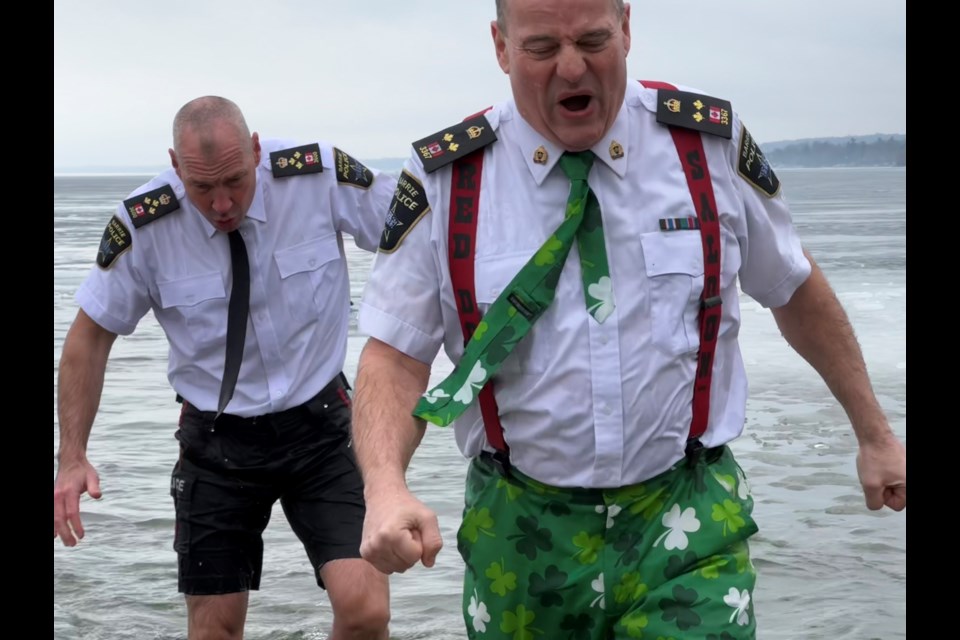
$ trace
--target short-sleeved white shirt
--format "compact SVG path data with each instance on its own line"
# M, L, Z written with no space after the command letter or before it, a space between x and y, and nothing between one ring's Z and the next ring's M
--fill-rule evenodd
M342 234L349 234L361 249L375 251L396 181L371 169L374 182L338 180L333 145L319 143L323 172L274 178L269 153L298 146L294 141L263 140L254 201L240 227L250 261L250 310L243 360L236 389L226 411L239 416L260 415L293 407L311 398L341 371L345 358L349 316L350 290ZM214 228L190 202L173 168L133 191L131 197L170 184L181 207L136 229L122 203L115 214L128 231L132 245L105 268L95 265L75 296L80 306L96 323L117 334L130 335L146 312L152 310L169 341L168 379L176 392L200 410L216 410L224 364L228 301L232 279L228 237ZM341 164L353 159L336 152Z
M660 219L697 217L670 130L656 121L657 92L629 81L622 107L608 134L591 149L597 155L588 180L601 206L616 309L602 325L586 313L576 245L565 264L553 303L503 364L493 382L512 465L531 477L556 486L617 487L650 479L682 458L692 416L693 381L699 344L698 310L705 272L699 230L661 231ZM720 218L722 247L721 289L722 319L715 353L708 430L701 439L706 446L716 446L737 437L744 427L747 383L737 339L740 323L738 287L768 308L783 305L811 273L782 193L769 197L738 174L738 142L745 129L734 113L731 140L701 133ZM570 183L556 164L563 151L526 124L511 100L485 113L498 139L485 148L475 255L476 298L482 314L563 219ZM431 363L442 344L454 364L462 357L463 340L450 278L447 247L451 173L450 164L427 175L415 150L404 169L422 183L430 209L392 253L379 253L361 301L359 329L421 361ZM454 422L458 445L467 458L488 447L477 403ZM541 147L547 151L546 163L535 162L535 151ZM622 147L622 158L610 151L615 143Z

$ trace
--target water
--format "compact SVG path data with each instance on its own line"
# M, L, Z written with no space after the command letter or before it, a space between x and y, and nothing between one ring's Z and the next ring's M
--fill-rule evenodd
M887 640L906 637L906 513L867 511L855 474L855 441L844 414L814 371L783 342L769 312L743 297L742 347L751 385L747 427L733 448L752 482L760 531L751 547L759 573L756 601L760 640L808 638ZM185 639L185 604L176 590L176 556L172 549L173 511L168 478L178 450L173 435L179 411L165 377L166 339L150 314L132 336L116 340L108 367L100 411L90 439L89 456L101 475L102 500L82 499L86 539L70 550L54 540L54 637L60 640L134 639ZM906 440L906 322L905 169L899 168L779 170L799 231L844 303L862 346L877 395L897 435ZM417 568L391 579L394 640L461 640L465 635L460 615L461 562L454 545L460 515L465 464L454 443L452 432L431 427L412 463L409 475L411 489L437 511L446 545L433 569ZM94 261L102 230L118 202L146 176L59 177L54 180L54 390L62 340L77 310L72 295ZM252 640L325 639L332 616L328 601L316 585L302 549L278 508L265 534L264 572L260 591L251 595L246 637ZM354 299L358 298L373 258L348 243ZM353 330L350 335L346 371L352 381L364 339ZM435 381L451 368L443 357L434 368ZM54 455L57 448L57 417L54 409Z

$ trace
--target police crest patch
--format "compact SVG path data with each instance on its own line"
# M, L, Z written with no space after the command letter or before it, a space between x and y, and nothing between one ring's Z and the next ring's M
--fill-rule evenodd
M470 118L413 143L414 148L420 156L425 172L430 173L460 158L497 140L496 134L484 115L480 115Z
M371 171L364 165L346 153L335 147L334 150L334 158L335 170L338 183L359 187L365 189L369 188L373 183L374 177Z
M269 153L272 173L275 178L314 173L320 173L323 169L320 157L319 143L315 143Z
M118 257L132 246L132 238L128 230L118 216L114 215L108 223L106 227L100 243L96 260L98 266L105 270L109 268Z
M772 198L777 195L780 189L780 183L769 162L765 157L755 140L749 133L746 128L742 127L738 152L738 173L749 183L767 196Z
M171 186L167 184L158 188L127 199L123 203L132 221L134 228L139 228L159 218L180 208L179 202Z
M426 198L423 187L419 180L404 169L398 179L394 198L385 220L385 225L379 245L380 252L391 253L397 249L403 239L429 210L429 204Z

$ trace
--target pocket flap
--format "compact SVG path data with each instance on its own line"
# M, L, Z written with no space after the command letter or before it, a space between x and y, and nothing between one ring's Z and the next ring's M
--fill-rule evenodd
M325 264L339 258L340 254L336 232L326 236L309 240L275 252L274 256L280 275L284 279L294 274L313 271Z
M511 281L522 269L531 256L512 254L514 255L488 257L478 260L475 265L475 277L477 302L481 304L490 304L497 298Z
M646 274L651 277L669 274L684 274L692 276L699 276L704 274L703 250L700 231L685 231L659 232L642 234L640 238L643 251Z
M226 291L222 275L218 272L213 272L170 281L157 283L160 294L162 309L183 306L193 306L207 300L226 297Z

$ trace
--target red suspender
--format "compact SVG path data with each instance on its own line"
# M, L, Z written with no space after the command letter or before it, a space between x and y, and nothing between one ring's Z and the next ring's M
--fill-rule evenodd
M454 161L452 169L451 193L449 211L448 257L455 298L465 345L482 319L476 302L474 269L476 232L479 210L479 200L484 153L485 149L479 149ZM491 378L483 388L478 397L488 442L492 445L505 464L510 451L505 442ZM488 109L468 118L485 113Z
M697 368L694 382L693 407L689 439L696 439L705 432L708 422L713 359L721 316L720 277L721 255L721 244L719 218L710 175L700 134L692 130L671 126L670 131L677 149L700 225L704 262L704 288L701 294L699 321L700 344ZM642 85L649 88L676 90L674 86L658 81L641 81Z

